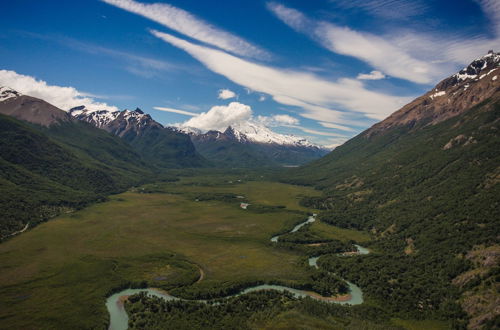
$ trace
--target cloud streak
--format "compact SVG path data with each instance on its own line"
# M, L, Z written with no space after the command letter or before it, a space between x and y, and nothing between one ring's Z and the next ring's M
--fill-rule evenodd
M357 79L362 80L378 80L383 79L386 77L382 72L374 70L375 71L372 71L368 74L359 74L357 77Z
M265 59L270 57L269 53L239 37L218 28L198 18L185 10L163 3L146 4L131 0L102 0L103 2L133 13L140 15L193 39L219 48L237 55L255 58Z
M496 35L492 38L483 35L479 36L465 36L458 33L445 35L439 33L425 34L414 31L396 30L381 36L354 30L348 27L343 27L329 22L312 20L297 10L272 2L268 3L268 9L278 18L297 32L306 34L325 48L338 54L354 57L391 76L422 84L430 84L455 71L458 66L466 64L487 50L496 47L500 44L500 6L497 0L478 0L485 14L489 16ZM368 9L373 11L385 7L379 0L365 2ZM404 6L406 2L396 1L399 5Z
M184 50L212 71L221 75L240 85L255 91L271 95L276 102L287 105L304 108L305 112L300 114L304 117L327 122L349 123L350 111L362 114L369 118L382 119L409 101L409 98L399 97L373 92L366 89L361 82L351 79L341 79L336 82L326 80L306 72L279 69L245 60L215 49L194 44L166 33L152 30L152 34L174 46ZM344 111L330 110L337 107Z
M44 80L38 80L33 77L16 73L17 72L6 70L0 70L0 86L7 86L23 94L42 99L65 111L77 106L83 105L90 110L103 110L118 111L117 107L109 105L105 103L95 101L92 97L89 97L91 94L78 91L78 90L72 87L64 87L47 84Z
M198 113L190 112L189 111L172 108L166 107L153 107L153 109L161 111L175 113L184 115L189 116L196 116L200 115Z

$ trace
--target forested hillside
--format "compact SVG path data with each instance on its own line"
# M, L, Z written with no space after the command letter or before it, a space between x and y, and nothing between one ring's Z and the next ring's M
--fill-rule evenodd
M333 271L363 287L371 298L384 304L391 312L414 317L439 317L452 319L459 324L469 323L470 328L498 326L499 314L492 306L492 301L499 302L498 291L500 216L500 89L496 83L493 87L493 95L482 102L442 120L435 120L436 114L403 124L384 126L384 122L352 139L325 157L309 165L289 172L284 181L315 186L323 190L323 197L303 199L304 205L322 209L320 220L341 227L372 231L376 238L371 247L376 253L356 259L344 259L334 256L320 258L320 266Z
M132 185L143 182L152 176L152 172L135 152L122 140L85 123L77 122L63 122L46 127L22 122L8 116L0 115L0 166L1 170L0 201L0 225L1 237L4 238L14 231L21 230L29 221L31 226L63 212L83 207L90 202L102 199L108 194L119 192Z

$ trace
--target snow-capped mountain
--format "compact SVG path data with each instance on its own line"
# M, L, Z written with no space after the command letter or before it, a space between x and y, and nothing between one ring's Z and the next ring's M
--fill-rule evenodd
M167 167L192 166L197 167L207 162L197 153L193 144L188 136L173 129L162 125L154 120L149 114L145 114L141 109L117 111L102 110L94 111L86 109L83 105L69 110L69 114L74 118L87 122L122 138L133 146L136 151L148 160L154 161L158 166Z
M274 132L259 122L247 121L227 127L223 132L214 130L206 132L203 132L196 128L188 127L179 127L178 129L183 132L190 135L192 141L199 152L206 158L220 166L229 167L247 167L279 165L299 165L321 157L326 154L329 150L315 145L305 139L291 135L285 135Z
M145 114L141 109L137 108L132 111L128 110L118 111L101 110L95 111L89 110L82 106L69 109L69 114L75 118L90 123L99 128L104 129L112 133L121 137L130 134L140 135L143 129L154 127L160 129L164 128L161 124L153 120L149 114Z
M243 143L274 144L287 146L291 146L313 148L318 148L322 149L322 147L315 145L304 138L292 135L286 135L277 133L260 123L253 121L245 121L247 122L236 123L230 126L223 132L219 132L219 137L223 138L223 134L231 134L236 141ZM200 136L204 134L208 134L213 137L213 131L205 133L196 128L182 126L178 128L181 132L183 132L192 136Z

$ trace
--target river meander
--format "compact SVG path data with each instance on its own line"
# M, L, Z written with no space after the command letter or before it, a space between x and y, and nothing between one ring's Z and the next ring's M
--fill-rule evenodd
M128 316L124 307L124 300L129 296L143 292L147 293L149 296L153 296L161 298L167 301L172 300L186 300L171 295L166 292L153 288L148 288L144 289L126 289L114 294L107 298L106 302L106 306L110 316L110 321L109 330L126 330L128 327ZM363 294L361 289L353 283L347 282L349 289L349 294L342 297L324 297L316 293L284 286L267 284L254 286L245 289L238 293L225 297L221 297L224 299L262 290L275 290L283 292L288 292L298 298L310 297L310 298L330 303L357 305L363 303ZM316 221L316 213L305 221L295 226L290 232L295 232L305 225ZM318 268L317 262L320 256L308 258L309 266ZM369 250L358 245L356 245L359 254L368 254ZM279 235L271 238L271 242L278 242ZM211 301L204 300L193 300L198 302L209 303Z

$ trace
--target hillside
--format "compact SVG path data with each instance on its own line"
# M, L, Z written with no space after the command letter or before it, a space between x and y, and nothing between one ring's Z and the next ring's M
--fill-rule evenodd
M129 146L118 138L84 123L74 122L65 122L45 127L22 122L0 114L0 176L1 186L0 203L2 211L0 218L1 237L4 238L14 231L20 230L29 222L31 226L61 213L82 207L93 201L103 199L107 194L119 192L152 176L152 172Z
M377 301L383 301L391 312L406 315L448 318L469 324L469 328L488 328L499 322L499 311L492 308L491 299L498 302L498 286L494 280L498 274L498 255L490 257L489 267L473 271L481 263L470 256L498 250L500 230L500 153L500 84L498 79L500 54L491 53L477 60L460 72L442 81L431 91L338 148L324 158L298 169L290 170L283 180L288 182L313 185L323 190L323 197L304 199L303 204L322 208L321 221L342 227L369 230L378 238L371 248L381 253L365 257L360 263L340 261L336 257L324 258L323 266L333 269L367 290L367 294Z

